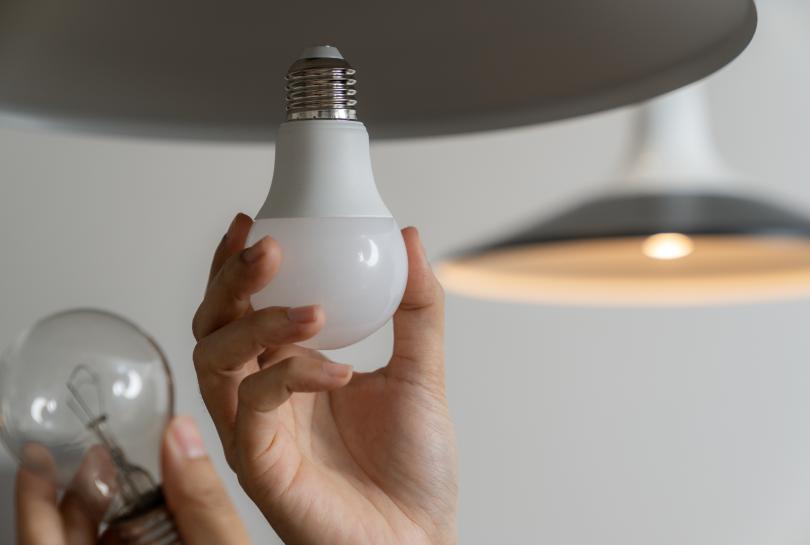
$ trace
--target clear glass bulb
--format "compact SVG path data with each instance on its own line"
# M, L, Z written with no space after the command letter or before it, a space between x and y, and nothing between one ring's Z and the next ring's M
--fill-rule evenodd
M252 297L253 307L322 305L327 321L317 336L302 344L311 348L332 349L350 345L366 337L384 325L397 308L402 297L407 279L407 255L399 228L395 220L390 218L279 218L257 219L250 233L248 245L267 235L272 236L282 248L282 261L279 271L267 287Z
M85 508L108 521L123 519L162 504L162 497L158 483L160 447L164 430L173 410L172 382L165 357L155 342L129 321L104 311L82 309L62 312L41 320L25 333L5 352L0 361L0 438L23 466L50 480L63 489L76 493Z

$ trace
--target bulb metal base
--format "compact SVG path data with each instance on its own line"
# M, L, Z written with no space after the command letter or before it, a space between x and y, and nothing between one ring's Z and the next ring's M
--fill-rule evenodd
M149 498L142 507L133 512L111 521L107 532L113 534L121 545L183 545L172 516L168 510L162 493L159 489L153 497Z
M356 106L357 98L356 81L353 77L356 71L340 54L336 49L328 45L309 49L290 67L286 76L286 108L288 120L307 120L318 119L357 120Z

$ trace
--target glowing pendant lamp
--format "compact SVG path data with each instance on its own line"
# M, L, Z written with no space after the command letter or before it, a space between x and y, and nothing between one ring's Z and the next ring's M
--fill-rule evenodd
M750 301L810 295L810 218L750 192L746 192L737 175L724 165L713 148L702 84L696 84L649 102L641 111L637 152L617 184L601 195L536 224L504 240L463 252L440 266L442 281L449 290L472 296L510 301L559 304L628 305L692 305Z

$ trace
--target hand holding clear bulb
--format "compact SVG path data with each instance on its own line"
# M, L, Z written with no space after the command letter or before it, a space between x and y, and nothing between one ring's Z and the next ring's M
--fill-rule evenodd
M0 438L20 463L17 487L17 532L19 545L89 545L97 542L100 530L107 527L102 542L119 545L205 545L210 538L224 545L247 545L246 535L202 446L199 434L188 418L172 419L172 383L165 357L155 342L128 320L104 311L80 309L62 312L40 320L13 343L0 359ZM163 486L159 486L162 466Z
M212 463L205 453L200 436L192 420L187 417L176 417L169 426L162 447L163 490L185 545L251 545L247 533ZM100 536L101 522L107 505L103 499L94 505L88 505L85 500L94 494L70 488L61 498L54 482L29 469L19 468L16 485L17 545L121 545L117 536L109 531ZM76 486L93 486L93 481L110 482L110 470L109 462L103 450L95 450L86 460ZM49 463L46 456L41 462Z
M221 438L226 456L246 491L286 543L293 545L332 543L350 545L375 544L441 545L456 543L455 518L457 487L455 444L444 388L443 333L443 293L429 266L415 228L403 230L409 261L408 281L402 301L394 316L394 342L392 358L383 368L371 373L353 373L351 366L333 362L320 353L296 344L317 334L324 324L324 313L318 306L253 308L249 297L271 283L283 260L281 247L269 236L244 249L252 222L247 216L238 215L215 252L208 289L194 319L193 330L198 342L193 355L201 392Z

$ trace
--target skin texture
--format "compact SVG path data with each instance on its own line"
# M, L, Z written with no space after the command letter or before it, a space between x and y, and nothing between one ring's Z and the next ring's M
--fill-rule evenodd
M415 228L402 230L409 258L409 278L403 300L394 317L394 353L385 366L372 373L353 373L351 366L332 362L319 352L294 345L318 333L326 318L319 307L251 309L249 297L269 283L283 261L279 245L268 236L244 250L245 239L253 222L242 213L235 218L214 254L208 289L194 319L193 330L198 343L193 356L201 392L218 431L229 463L243 487L287 545L385 545L452 544L456 542L457 467L454 436L445 396L443 346L443 292L428 263Z
M168 427L162 448L163 489L178 530L185 545L207 545L214 543L225 545L250 545L246 531L203 447L199 434L190 417L176 417ZM18 545L115 545L120 543L111 531L99 537L99 527L106 505L79 488L71 487L59 501L58 490L50 479L43 478L43 473L22 469L18 472L16 486L16 525ZM85 463L79 471L77 481L83 481L82 474L98 476L107 471L97 455L96 460Z

